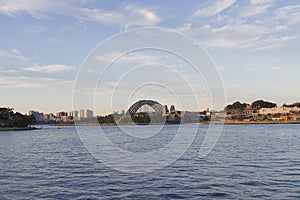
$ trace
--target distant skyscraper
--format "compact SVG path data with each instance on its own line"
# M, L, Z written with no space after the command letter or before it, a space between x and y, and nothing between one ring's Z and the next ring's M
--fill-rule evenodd
M36 111L30 110L29 113L29 115L33 115L35 118L37 122L41 122L44 121L44 114Z
M85 118L85 113L83 109L82 108L79 112L79 118L80 120Z
M70 111L69 114L69 116L73 117L74 120L77 120L79 117L79 112L77 111Z
M90 119L93 118L93 111L88 109L87 109L85 113L85 117L86 119Z

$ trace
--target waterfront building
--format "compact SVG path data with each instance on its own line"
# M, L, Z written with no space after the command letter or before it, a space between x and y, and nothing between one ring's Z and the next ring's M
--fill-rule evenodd
M47 122L49 121L49 114L44 114L43 119L46 123Z
M62 112L58 112L56 115L57 118L60 118L64 116L68 116L68 113L63 111Z
M29 115L33 115L35 118L37 122L43 122L44 120L44 115L41 111L41 113L37 111L30 110L29 113Z
M73 121L73 117L71 116L62 116L61 119L62 122L72 122Z
M242 113L242 114L249 115L253 115L253 111L254 112L251 106L252 105L247 105L243 112Z
M79 112L77 111L70 111L69 113L69 117L70 116L75 120L79 119Z
M82 108L79 112L79 119L81 120L85 118L85 113L83 109Z
M295 112L293 113L297 112L296 113L300 111L300 108L298 107L292 107L278 106L280 107L268 108L262 108L259 110L259 114L264 115L272 114L270 115L277 114L289 114L291 112Z
M86 119L90 119L93 118L93 111L88 109L87 109L85 113L85 117Z
M49 113L49 121L55 121L56 120L56 116L52 113Z

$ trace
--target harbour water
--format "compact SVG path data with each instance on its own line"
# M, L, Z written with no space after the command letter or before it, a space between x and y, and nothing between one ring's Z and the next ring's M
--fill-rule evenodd
M164 168L148 173L130 173L118 171L107 166L95 159L83 145L74 127L44 127L40 130L8 132L0 132L0 199L140 199L278 199L300 199L300 125L225 125L222 134L213 150L204 158L199 158L198 153L207 129L207 124L199 127L195 140L187 151L177 160ZM126 146L128 140L121 137L115 127L103 127L107 134L111 134L111 139L116 139L119 145L129 150L146 151L151 149L144 148L144 144L138 141L132 145ZM165 131L170 132L168 137L161 136L159 146L168 142L173 130L176 125L165 126ZM197 125L182 125L183 129L187 131ZM96 127L80 127L88 132Z

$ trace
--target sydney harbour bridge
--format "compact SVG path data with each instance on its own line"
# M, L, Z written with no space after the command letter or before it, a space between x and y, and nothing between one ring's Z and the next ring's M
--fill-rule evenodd
M177 124L182 122L182 117L187 114L182 112L183 111L176 110L174 105L171 105L170 110L169 111L167 105L164 106L158 102L154 100L148 100L150 99L146 100L140 100L131 105L127 111L122 117L118 116L116 122L121 124L124 123L124 124L132 122L132 121L137 124L161 123ZM198 113L196 113L195 116L190 116L194 118L191 122L193 121L198 122ZM143 108L147 108L145 107L149 107L153 110L151 111L143 111Z
M146 105L150 106L156 113L161 114L163 113L163 107L159 102L152 100L140 100L136 102L127 110L126 115L132 115L136 113L140 108Z
M158 102L153 100L140 100L131 105L123 117L120 118L115 122L120 123L130 123L129 119L131 118L132 121L137 124L161 123L165 123L166 119L163 116L164 107ZM143 112L143 108L147 108L145 107L150 107L152 110L152 112L148 111L149 112Z
M148 124L152 123L157 124L165 123L172 124L176 124L181 123L181 120L183 116L183 112L178 110L176 110L174 105L171 105L170 110L169 112L167 105L164 106L158 102L154 100L148 100L150 99L146 100L140 100L131 105L125 114L126 115L117 115L115 119L117 124L124 124L131 123L132 121L137 124ZM143 108L147 108L147 107L153 110L152 111L148 110L148 111L143 110Z

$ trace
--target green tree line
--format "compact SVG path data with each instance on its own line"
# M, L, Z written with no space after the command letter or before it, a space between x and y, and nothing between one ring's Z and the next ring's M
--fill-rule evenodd
M34 116L30 115L31 116L25 115L24 115L18 112L14 113L13 108L5 108L1 107L0 110L0 127L27 127L31 125L35 122L35 120Z

